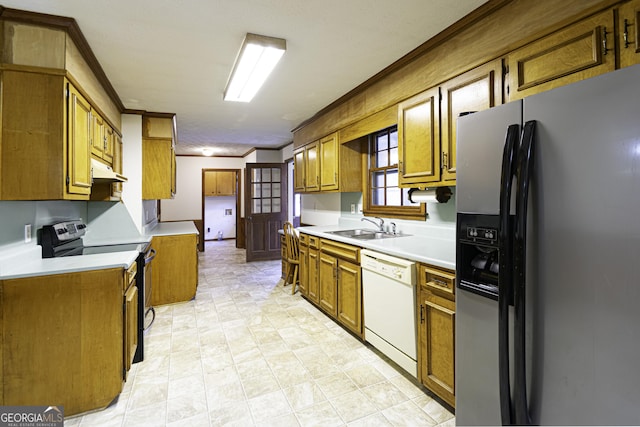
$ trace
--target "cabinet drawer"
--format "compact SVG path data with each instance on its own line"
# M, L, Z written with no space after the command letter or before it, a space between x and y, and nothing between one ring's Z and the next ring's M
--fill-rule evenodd
M123 286L124 286L123 290L124 290L128 289L130 284L134 281L137 274L137 262L135 262L126 270L125 274L125 278Z
M420 264L419 275L420 273L420 283L425 285L428 289L442 292L452 297L455 293L455 275L453 272L449 272L433 268L432 267Z
M301 233L299 236L299 244L303 246L309 246L309 235Z
M316 236L308 236L308 245L310 248L319 249L320 245L320 239Z
M331 254L349 261L351 261L359 264L360 260L359 256L359 252L360 248L342 243L324 239L320 239L320 248L322 252Z

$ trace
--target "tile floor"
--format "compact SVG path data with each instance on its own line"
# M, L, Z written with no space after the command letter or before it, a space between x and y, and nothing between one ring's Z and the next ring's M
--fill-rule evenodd
M145 337L146 351L144 362L133 365L123 391L117 401L103 411L67 418L66 426L293 426L455 426L454 416L386 362L378 353L349 334L297 294L291 297L290 286L284 287L280 278L281 261L245 263L245 251L235 249L235 240L207 242L205 254L200 254L198 293L193 301L156 308L157 318Z

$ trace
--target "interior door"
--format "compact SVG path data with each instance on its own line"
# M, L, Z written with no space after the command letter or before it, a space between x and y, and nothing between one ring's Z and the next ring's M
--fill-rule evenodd
M278 232L283 226L287 213L286 165L275 163L247 163L246 168L245 186L246 234L246 258L247 262L259 260L268 260L280 258L280 240Z

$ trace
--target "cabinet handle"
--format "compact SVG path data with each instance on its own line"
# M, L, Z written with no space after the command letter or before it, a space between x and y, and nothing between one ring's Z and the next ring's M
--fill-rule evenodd
M437 279L433 278L431 282L432 283L439 286L443 287L448 288L448 283L444 281Z
M603 26L603 32L602 49L603 55L607 55L607 53L609 50L607 46L607 37L608 33L605 26L604 28Z
M338 183L337 182L337 172L334 172L334 182Z
M403 168L403 164L402 160L399 160L398 164L399 166L399 171L400 175L403 175L404 173Z
M319 176L318 177L317 175L315 184L316 186L319 185L320 181Z
M423 304L421 304L420 307L420 322L421 324L424 323L424 308L425 308Z
M627 48L628 48L630 43L629 42L629 26L633 24L629 24L627 19L624 19L624 33L623 31L624 47Z
M446 152L442 152L442 168L446 170L447 168L448 170L447 158L447 154Z

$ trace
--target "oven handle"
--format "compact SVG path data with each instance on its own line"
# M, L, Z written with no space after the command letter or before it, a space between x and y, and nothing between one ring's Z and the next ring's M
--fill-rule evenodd
M153 248L145 254L145 259L144 257L145 265L146 265L150 264L155 257L156 256L156 252Z

